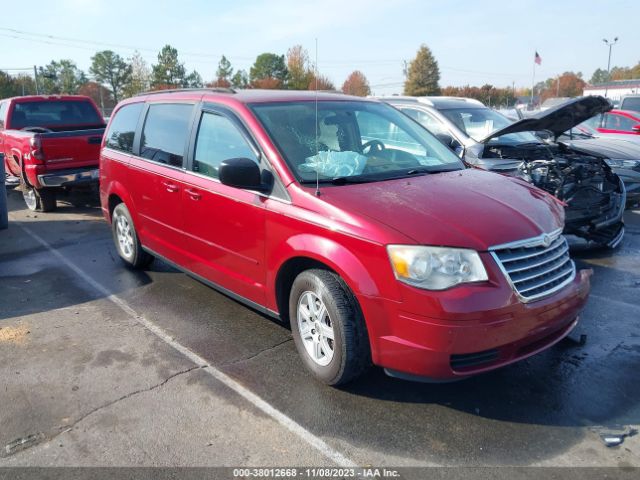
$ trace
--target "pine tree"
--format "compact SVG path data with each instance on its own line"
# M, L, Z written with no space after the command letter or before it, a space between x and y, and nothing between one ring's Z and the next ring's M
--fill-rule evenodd
M186 83L185 77L186 73L184 65L178 61L178 51L169 45L165 45L158 55L158 64L152 66L151 87L159 89L176 88L183 87Z
M429 48L423 44L419 49L415 58L410 63L406 72L406 79L404 87L404 95L419 96L438 95L440 91L439 83L440 75L438 64Z

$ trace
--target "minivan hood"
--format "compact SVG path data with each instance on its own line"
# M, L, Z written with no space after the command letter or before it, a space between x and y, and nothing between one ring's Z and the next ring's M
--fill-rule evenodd
M554 134L556 138L565 132L581 123L598 114L607 112L613 108L609 101L601 96L587 96L574 99L556 107L536 114L530 117L522 119L500 130L495 131L481 141L481 143L486 143L493 138L501 136L506 134L531 131L532 132L546 130L550 131Z
M556 230L562 227L564 213L561 204L550 195L520 180L477 169L468 169L457 171L379 182L326 187L322 189L322 200L342 210L358 213L395 230L419 244L461 247L484 251L492 246L533 237Z

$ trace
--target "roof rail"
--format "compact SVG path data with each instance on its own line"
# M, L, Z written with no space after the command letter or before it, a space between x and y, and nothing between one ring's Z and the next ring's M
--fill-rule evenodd
M153 90L139 93L135 96L144 96L149 95L169 93L184 92L201 92L222 93L226 93L235 94L237 91L231 88L216 87L211 88L179 88L175 89Z

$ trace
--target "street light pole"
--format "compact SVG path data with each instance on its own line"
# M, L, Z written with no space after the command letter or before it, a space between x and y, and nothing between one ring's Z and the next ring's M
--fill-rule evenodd
M607 77L607 83L605 87L605 97L607 97L608 87L608 83L610 80L610 69L611 61L612 47L619 41L618 37L615 37L613 41L611 41L607 39L603 39L603 41L609 48L608 56Z

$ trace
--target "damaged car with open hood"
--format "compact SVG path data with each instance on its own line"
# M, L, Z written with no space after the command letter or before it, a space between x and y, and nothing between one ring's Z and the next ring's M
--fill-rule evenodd
M607 163L608 158L598 152L575 148L558 138L565 132L593 116L610 110L612 106L604 97L589 96L575 99L555 108L521 120L515 123L476 100L447 97L392 97L383 99L413 118L458 152L469 165L522 178L560 199L565 205L566 222L564 232L614 249L624 237L623 215L626 201L625 185ZM547 131L550 139L542 141L534 132Z

